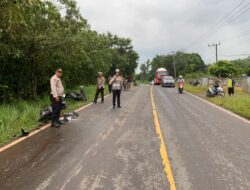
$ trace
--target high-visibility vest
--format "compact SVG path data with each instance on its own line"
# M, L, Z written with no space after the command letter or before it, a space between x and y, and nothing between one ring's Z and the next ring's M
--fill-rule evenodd
M232 79L228 79L228 88L233 88L233 80Z

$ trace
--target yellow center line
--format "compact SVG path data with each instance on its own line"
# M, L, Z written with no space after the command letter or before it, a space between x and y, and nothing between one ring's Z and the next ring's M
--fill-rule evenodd
M164 169L167 179L170 185L170 190L176 190L176 187L175 182L171 168L169 159L168 158L167 148L166 148L163 137L161 130L159 121L158 116L156 109L153 93L153 87L151 87L151 98L152 106L154 121L155 126L157 135L159 136L160 142L160 153L163 161Z

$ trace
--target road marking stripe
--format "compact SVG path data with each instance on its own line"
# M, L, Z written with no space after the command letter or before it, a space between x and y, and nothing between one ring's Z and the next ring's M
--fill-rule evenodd
M152 109L154 118L154 122L156 130L156 132L160 139L160 153L163 161L164 169L164 170L166 174L167 179L170 185L170 190L176 190L176 187L175 182L171 168L169 159L168 158L167 148L166 148L163 137L161 130L160 125L156 108L153 93L153 87L151 87L151 95Z
M250 124L250 120L244 118L238 115L237 114L230 111L222 107L212 103L198 96L186 91L186 93L198 99L199 99L204 102L218 109L220 109L220 110L225 112L245 122Z
M6 150L19 143L29 138L42 131L50 127L51 123L50 123L46 125L37 130L34 131L27 136L25 137L21 137L18 139L0 148L0 153ZM92 103L90 103L76 110L75 112L78 112L83 110L91 106L92 105L94 104ZM109 97L110 95L111 94L107 95L106 94L105 98ZM100 100L102 99L98 99L98 103Z

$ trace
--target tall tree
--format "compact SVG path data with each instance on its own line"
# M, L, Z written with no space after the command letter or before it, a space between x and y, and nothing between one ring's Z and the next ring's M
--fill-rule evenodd
M108 74L113 74L116 67L120 68L123 74L128 75L132 75L137 67L138 55L133 48L131 39L119 37L110 33L102 34L92 30L86 19L83 18L78 8L75 0L58 0L59 4L55 5L52 0L2 0L0 4L1 9L0 16L0 89L8 89L8 93L9 97L26 99L33 98L48 92L49 88L49 78L53 73L56 67L62 67L64 70L64 80L66 87L70 87L82 84L89 84L95 82L95 78L98 71L102 71Z

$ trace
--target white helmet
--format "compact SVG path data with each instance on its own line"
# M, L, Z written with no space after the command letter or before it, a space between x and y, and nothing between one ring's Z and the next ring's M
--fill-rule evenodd
M118 69L116 69L115 72L118 73L121 71Z
M181 79L184 77L181 75L178 77Z

